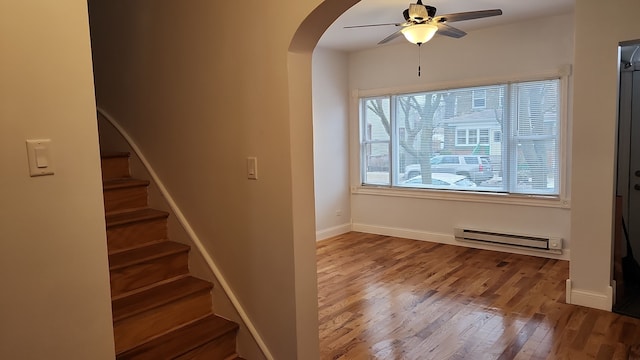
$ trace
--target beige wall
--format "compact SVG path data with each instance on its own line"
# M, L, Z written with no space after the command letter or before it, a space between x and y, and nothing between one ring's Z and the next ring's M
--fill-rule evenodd
M0 359L113 359L114 355L103 206L97 131L86 2L78 0L44 1L9 0L0 3L0 165L0 285ZM52 154L55 167L55 176L31 178L28 173L25 139L51 138L53 142Z
M271 1L267 7L263 1L228 2L190 1L187 7L182 2L149 0L134 1L92 0L90 6L98 103L123 125L138 144L206 246L276 359L313 359L318 357L317 298L316 292L311 103L311 52L316 41L331 21L326 15L337 17L346 6L341 0L323 1L323 9L330 11L305 24L307 31L297 33L294 54L288 54L290 43L301 23L320 1ZM248 156L258 156L258 181L246 179L246 160ZM245 9L258 9L260 21L238 25Z
M348 57L346 53L328 49L316 48L313 54L313 123L314 145L314 165L316 217L316 238L320 240L349 231L351 227L351 218L349 168L349 122Z
M573 242L572 250L571 275L573 289L579 292L584 302L596 300L608 291L611 272L612 229L618 84L618 43L623 41L640 39L640 27L638 21L640 2L633 0L618 0L604 3L593 0L577 0L576 5L575 59L574 78L575 91L574 98L573 150L573 179L572 186L573 200L571 222ZM603 19L614 19L616 26L597 26Z

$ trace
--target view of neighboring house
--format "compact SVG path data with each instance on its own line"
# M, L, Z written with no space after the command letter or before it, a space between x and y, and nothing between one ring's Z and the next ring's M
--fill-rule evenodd
M478 155L484 157L495 176L495 181L484 186L500 185L503 178L511 173L503 174L503 169L514 172L521 187L531 186L541 189L555 189L558 175L557 161L559 140L557 131L560 120L558 100L560 91L558 81L539 81L427 92L366 98L362 100L363 154L364 170L363 183L382 184L390 183L390 164L395 170L395 181L409 180L406 174L420 172L421 158L432 158L438 155ZM482 163L477 158L474 162L482 172ZM459 169L458 174L470 175ZM456 158L449 158L457 162Z

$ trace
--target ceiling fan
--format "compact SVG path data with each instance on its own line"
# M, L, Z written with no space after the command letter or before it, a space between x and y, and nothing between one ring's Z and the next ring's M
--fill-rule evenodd
M405 22L401 23L393 23L362 25L348 26L344 28L357 28L375 26L385 26L394 25L402 28L383 39L377 44L384 44L402 35L410 42L419 46L428 41L437 33L441 35L447 36L455 38L460 38L466 35L464 31L446 24L452 22L476 19L501 15L503 10L498 9L474 11L448 14L436 16L436 8L432 6L424 5L421 0L416 3L411 3L408 8L403 11Z

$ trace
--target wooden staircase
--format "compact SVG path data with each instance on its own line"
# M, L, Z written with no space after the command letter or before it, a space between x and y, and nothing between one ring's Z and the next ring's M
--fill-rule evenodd
M102 167L107 239L108 246L115 346L117 359L181 359L240 359L236 353L236 336L238 325L212 313L211 283L189 275L188 262L189 246L167 240L167 221L168 213L147 207L147 189L149 181L130 178L128 153L115 153L102 156Z

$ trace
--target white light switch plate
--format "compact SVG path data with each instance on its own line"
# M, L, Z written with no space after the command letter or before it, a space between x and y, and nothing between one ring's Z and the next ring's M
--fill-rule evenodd
M39 139L37 140L26 140L27 147L30 176L36 176L53 175L54 171L51 147L51 139Z

